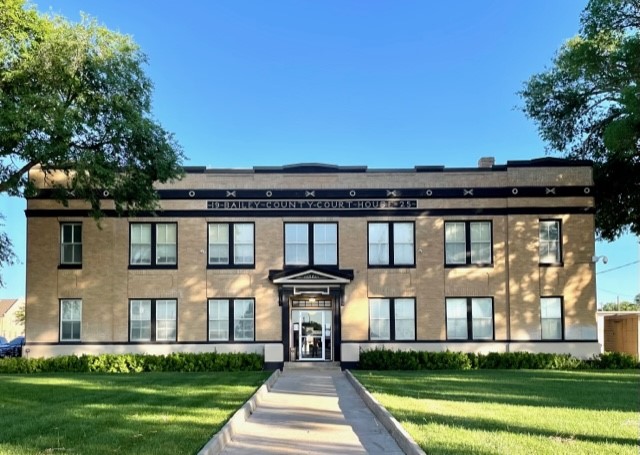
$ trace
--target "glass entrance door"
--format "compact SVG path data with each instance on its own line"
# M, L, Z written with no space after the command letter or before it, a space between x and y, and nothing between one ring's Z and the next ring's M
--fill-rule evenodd
M296 360L319 361L331 360L331 338L332 334L331 319L332 314L330 310L292 310L292 317L294 346L296 349Z

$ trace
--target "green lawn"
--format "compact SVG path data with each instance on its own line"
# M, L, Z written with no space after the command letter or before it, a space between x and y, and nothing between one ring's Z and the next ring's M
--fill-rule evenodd
M14 455L51 453L98 454L195 454L224 424L269 376L269 372L240 372L236 373L153 373L131 374L58 374L0 375L0 454Z
M450 371L384 372L355 371L354 375L395 417L428 454L633 454L640 453L639 441L640 417L640 371L620 371L477 370L473 371Z

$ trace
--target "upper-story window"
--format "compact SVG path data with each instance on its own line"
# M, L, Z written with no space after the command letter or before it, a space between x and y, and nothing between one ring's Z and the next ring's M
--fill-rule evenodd
M130 223L130 266L147 267L160 267L175 268L177 265L177 223Z
M368 261L370 267L409 267L415 265L415 249L414 222L371 222L368 226Z
M445 265L490 265L492 262L492 223L489 221L449 221L445 223Z
M285 265L289 266L296 265L323 265L336 266L338 263L338 244L337 223L285 223Z
M562 264L561 239L561 222L558 220L541 220L539 223L539 257L540 264Z
M209 223L208 228L209 247L208 260L209 267L243 267L250 268L254 266L254 223Z
M60 264L64 266L82 266L82 223L61 223L60 260Z

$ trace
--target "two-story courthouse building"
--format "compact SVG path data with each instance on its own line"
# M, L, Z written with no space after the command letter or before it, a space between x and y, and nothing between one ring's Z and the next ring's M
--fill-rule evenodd
M55 201L46 185L59 174L44 180L41 170L30 173L42 190L27 202L27 246L26 339L30 357L77 353L259 352L271 368L287 361L335 361L354 366L361 350L372 348L490 352L518 351L571 353L583 357L599 352L595 319L594 204L591 162L545 158L497 165L490 159L481 159L477 168L418 166L412 169L374 169L316 164L306 164L238 170L189 167L183 180L157 186L161 206L156 212L117 216L107 191L103 192L105 217L96 225L83 201L71 200L66 208Z

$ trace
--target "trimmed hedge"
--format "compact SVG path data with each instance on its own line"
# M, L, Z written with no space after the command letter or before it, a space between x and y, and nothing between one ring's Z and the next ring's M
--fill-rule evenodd
M259 371L263 369L263 356L253 353L174 353L166 355L130 354L77 355L62 356L47 358L8 358L0 359L0 374L17 373L88 372L95 373L120 373L161 372L212 372L235 371Z
M640 368L640 365L633 356L627 354L614 352L601 354L587 360L582 360L567 354L534 353L522 352L480 354L445 351L441 352L417 351L395 351L383 349L374 349L370 350L361 350L360 355L359 368L369 370L461 370L484 369L540 369L563 370L586 369L625 369Z

